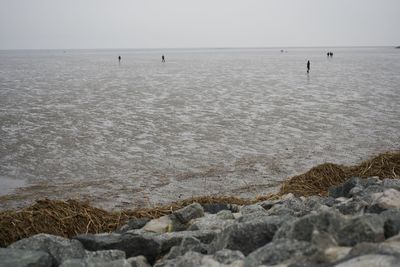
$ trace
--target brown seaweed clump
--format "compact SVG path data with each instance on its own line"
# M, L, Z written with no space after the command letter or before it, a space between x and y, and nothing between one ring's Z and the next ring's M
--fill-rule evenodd
M289 193L292 193L297 196L305 196L318 195L323 196L327 195L329 187L340 184L341 183L352 177L360 177L362 178L375 176L381 179L389 178L390 179L396 179L400 178L400 152L386 152L355 166L346 166L329 163L325 163L317 166L311 169L305 173L291 178L281 186L279 194L281 195Z

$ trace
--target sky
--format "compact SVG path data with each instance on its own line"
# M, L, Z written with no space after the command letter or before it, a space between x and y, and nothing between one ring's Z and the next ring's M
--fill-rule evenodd
M103 48L190 48L213 47L281 47L306 46L400 46L400 0L0 0L0 49L80 49Z

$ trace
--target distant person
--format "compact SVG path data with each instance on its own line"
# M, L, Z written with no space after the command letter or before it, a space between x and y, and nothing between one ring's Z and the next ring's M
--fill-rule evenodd
M333 57L333 52L330 52L330 57Z
M165 57L166 56L162 55L162 60L163 64L165 61Z
M330 56L330 52L328 52L327 55L328 58Z
M307 73L309 73L310 69L310 62L308 59L307 66Z
M121 56L118 56L118 60L120 64L121 61Z

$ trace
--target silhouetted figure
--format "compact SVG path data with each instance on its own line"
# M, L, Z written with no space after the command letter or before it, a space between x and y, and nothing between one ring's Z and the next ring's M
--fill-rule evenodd
M330 52L330 57L333 57L333 52Z
M118 60L120 64L121 61L121 56L118 56Z
M327 55L328 58L330 56L330 52L328 52Z
M307 64L307 73L309 73L310 69L310 61L308 61Z
M163 64L165 61L165 57L166 56L162 55L162 60Z

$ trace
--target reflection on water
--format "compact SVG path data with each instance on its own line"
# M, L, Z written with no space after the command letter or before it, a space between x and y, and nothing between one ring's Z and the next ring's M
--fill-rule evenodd
M109 207L152 204L205 194L228 194L247 196L268 192L276 187L281 180L325 161L348 164L356 162L372 154L400 148L399 119L400 52L390 48L336 49L334 58L326 58L326 49L292 49L283 54L274 49L202 50L186 50L66 51L0 51L0 179L23 181L32 186L17 190L18 201L0 200L0 205L6 206L41 196L63 198L76 197L90 199ZM310 73L306 75L306 63L309 58L312 66ZM161 65L160 58L161 53L166 53L167 62ZM118 65L118 55L123 57Z

